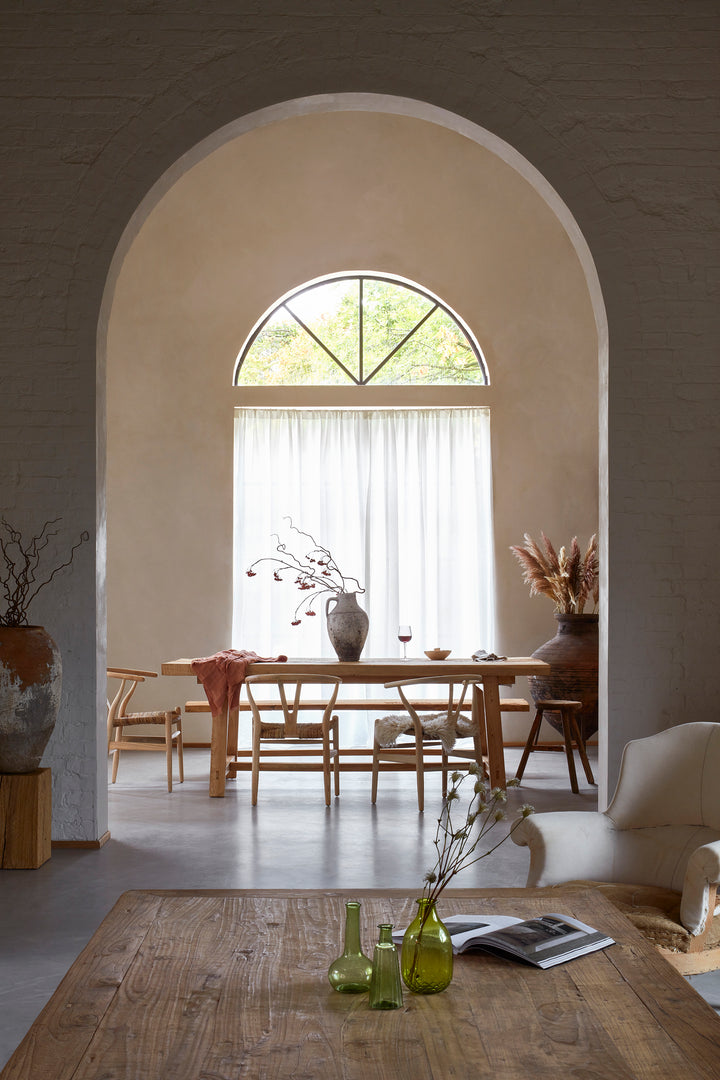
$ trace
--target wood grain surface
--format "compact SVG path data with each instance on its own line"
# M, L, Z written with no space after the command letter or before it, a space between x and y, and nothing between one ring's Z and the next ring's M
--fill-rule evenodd
M283 673L304 675L321 674L338 675L346 684L381 684L402 679L428 678L454 676L458 678L477 678L480 683L485 676L498 678L500 685L511 685L517 677L549 673L549 664L531 657L512 657L505 660L476 662L469 658L454 658L435 662L420 658L369 658L354 662L315 658L290 658L280 666L277 662L255 662L248 665L247 675ZM163 675L195 677L191 657L162 662L161 671Z
M424 997L405 992L403 1008L390 1012L369 1010L367 996L334 993L327 980L327 967L342 949L345 899L360 898L363 942L370 955L380 921L406 925L415 910L413 897L406 891L257 892L216 890L201 892L132 891L124 894L86 947L1 1074L3 1080L120 1080L229 1080L256 1078L413 1080L492 1077L496 1080L554 1080L564 1076L587 1080L717 1080L720 1066L720 1019L689 985L599 893L547 894L541 890L446 890L441 913L501 913L527 917L552 910L574 915L612 935L618 944L546 971L491 956L475 955L456 958L453 981L445 993Z
M51 768L39 768L29 773L17 774L0 774L0 869L37 869L51 857L51 823L52 813Z

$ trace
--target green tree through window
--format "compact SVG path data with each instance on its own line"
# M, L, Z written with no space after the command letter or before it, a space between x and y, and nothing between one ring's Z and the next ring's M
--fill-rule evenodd
M377 385L488 384L487 369L479 346L464 323L442 300L413 283L382 274L339 274L303 286L279 301L259 320L238 357L234 382L238 386L271 385Z

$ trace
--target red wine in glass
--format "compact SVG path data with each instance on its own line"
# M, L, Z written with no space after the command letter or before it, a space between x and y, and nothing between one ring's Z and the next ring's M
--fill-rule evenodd
M412 638L412 630L410 625L400 625L398 631L398 638L403 645L404 654L402 659L407 660L407 644Z

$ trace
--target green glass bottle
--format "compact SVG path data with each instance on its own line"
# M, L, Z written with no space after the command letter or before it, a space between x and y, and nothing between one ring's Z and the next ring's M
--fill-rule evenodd
M361 948L359 915L360 903L356 901L347 901L346 908L344 951L329 967L328 978L333 988L339 992L352 993L360 993L369 990L372 967L370 959L363 953Z
M379 924L379 939L374 951L369 997L370 1007L374 1009L392 1009L401 1007L403 1003L400 970L397 950L391 936L392 924Z
M406 931L403 939L401 960L402 978L408 988L415 993L433 994L444 990L451 982L453 970L453 955L450 934L437 915L434 901L422 898L417 900L419 909L417 915Z

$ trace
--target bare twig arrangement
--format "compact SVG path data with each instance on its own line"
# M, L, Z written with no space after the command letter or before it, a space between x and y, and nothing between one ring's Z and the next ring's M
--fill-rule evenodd
M582 614L591 597L596 611L599 597L599 570L597 540L595 534L591 538L583 556L578 545L577 538L573 538L569 552L562 546L558 554L545 534L541 532L542 546L526 533L524 537L525 544L510 546L524 571L523 581L530 586L531 595L546 595L555 603L555 612L567 614Z
M434 843L437 854L435 865L425 874L422 898L428 902L421 908L420 922L409 962L411 977L415 974L419 963L423 932L439 896L456 874L490 855L509 838L522 820L534 812L534 808L528 804L522 805L519 815L508 831L486 850L477 853L478 844L507 817L502 806L506 801L506 793L500 788L490 789L481 776L480 766L473 761L465 774L456 771L451 774L452 786L445 800L437 825ZM460 789L469 778L473 784L472 794L466 813L464 824L458 825L452 820L453 808L460 798ZM519 780L509 780L508 787L518 786Z
M500 788L490 789L480 775L480 767L473 761L465 774L456 771L451 774L451 789L446 798L438 821L434 843L437 854L435 865L424 877L423 897L433 903L457 873L490 855L507 840L521 820L533 813L535 809L527 803L521 807L519 816L510 829L487 850L477 852L478 844L507 816L502 806L506 801L506 792ZM460 788L470 777L473 783L473 792L467 810L464 824L458 825L452 820L453 808L460 798ZM518 786L519 780L508 780L508 787Z
M282 519L289 522L289 529L299 537L306 537L313 544L310 550L299 556L289 550L287 544L281 541L277 533L272 535L276 542L277 556L262 557L254 561L246 571L247 576L252 578L257 575L256 567L265 562L274 564L273 578L276 583L287 579L282 576L288 572L295 575L294 583L302 593L313 591L313 595L300 601L295 610L291 626L301 624L300 612L303 607L305 616L314 616L318 613L311 607L319 597L328 593L337 594L348 592L364 592L357 578L343 575L328 548L318 544L312 535L297 528L289 516Z
M58 532L52 529L61 519L45 522L39 534L24 542L21 532L2 518L0 522L0 556L5 566L0 561L0 586L4 595L4 611L0 609L0 626L11 627L26 626L28 622L28 608L39 592L62 570L72 563L77 549L90 539L88 531L82 531L79 541L71 547L68 559L54 568L50 573L43 577L38 576L39 566L46 549Z

